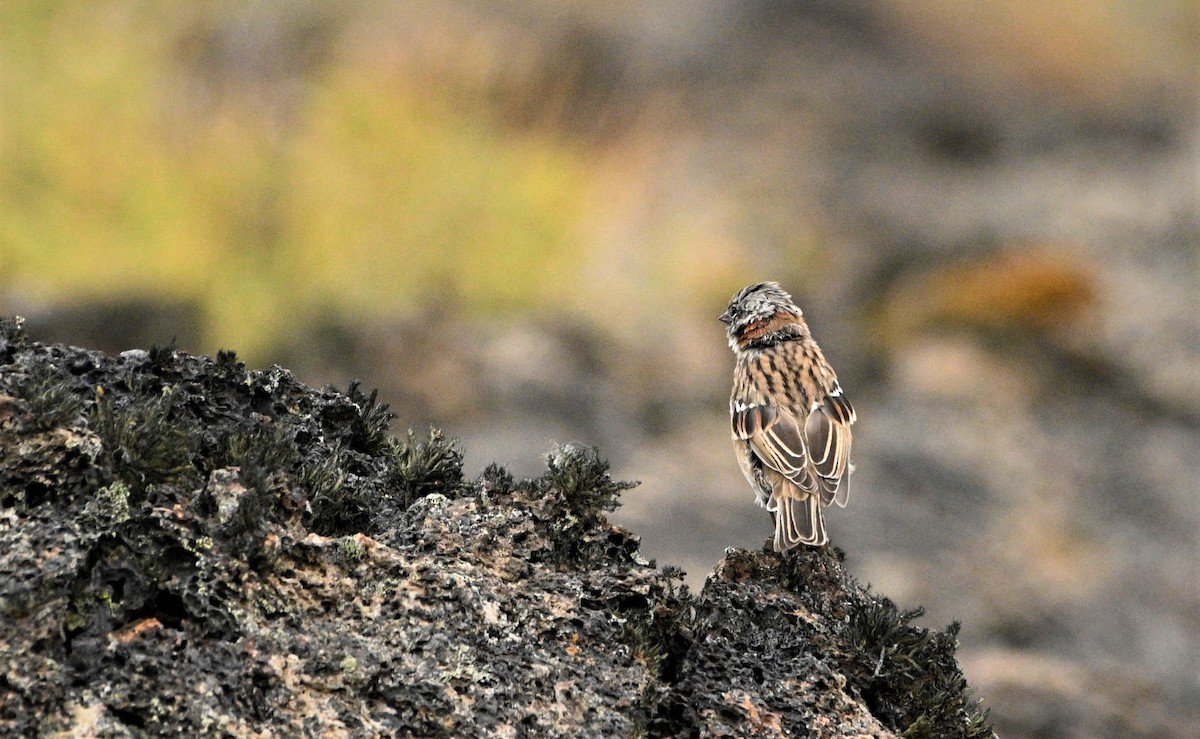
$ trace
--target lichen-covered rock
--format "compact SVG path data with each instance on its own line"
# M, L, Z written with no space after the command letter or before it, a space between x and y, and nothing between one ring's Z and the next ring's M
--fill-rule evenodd
M470 736L989 736L985 720L969 705L954 657L954 632L932 633L906 625L910 617L851 582L830 550L811 550L789 557L731 550L699 597L690 595L677 574L642 560L636 537L604 520L622 489L593 449L568 444L550 452L542 478L518 481L494 465L472 483L462 479L460 453L437 432L397 440L386 432L391 415L372 395L307 389L280 368L250 373L227 352L212 360L161 348L116 356L29 341L15 319L0 325L0 733L5 735Z

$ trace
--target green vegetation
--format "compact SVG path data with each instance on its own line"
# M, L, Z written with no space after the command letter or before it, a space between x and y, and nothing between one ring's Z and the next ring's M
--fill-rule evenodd
M235 345L253 356L270 347L281 329L334 306L353 317L442 303L486 313L527 309L569 289L568 269L579 262L577 231L588 187L587 163L579 151L549 131L521 131L505 126L493 104L426 82L394 61L329 49L284 72L284 79L255 80L262 70L233 69L219 51L238 20L225 3L21 3L0 5L0 85L6 100L0 145L0 286L53 299L73 300L131 294L188 299L204 307L209 341ZM299 12L273 19L278 25L316 23Z
M986 711L970 700L966 681L955 659L959 624L953 623L940 633L912 626L910 622L923 614L922 609L900 610L890 600L867 592L860 607L852 611L846 630L858 662L847 665L847 672L875 716L906 739L931 739L948 736L961 736L973 739L987 739L994 736Z
M181 422L176 411L175 389L165 385L156 393L151 384L143 384L133 389L134 395L140 402L118 404L102 386L97 387L92 423L103 444L104 452L117 479L126 483L134 493L137 501L151 484L175 482L195 473L194 458L198 451L197 440L187 423Z
M619 505L618 496L624 491L636 487L638 483L614 480L610 474L608 462L602 458L596 448L573 443L566 443L555 447L546 457L547 472L533 484L544 495L555 492L551 497L557 509L551 517L553 523L549 536L555 547L554 556L558 561L585 564L606 563L614 559L633 562L640 557L637 540L620 538L612 540L586 535L600 527L605 512L615 510Z
M596 448L573 443L557 445L546 457L547 473L538 481L543 487L555 489L561 494L572 517L587 520L589 528L594 518L603 512L614 511L619 505L618 497L623 491L635 488L638 483L614 480L609 473L609 465L600 455Z
M390 439L390 452L391 462L390 485L400 497L402 507L406 508L418 499L432 493L452 496L463 489L463 457L454 439L447 440L440 429L431 428L426 439L419 439L410 428L405 441Z
M359 412L351 421L350 445L357 451L373 455L384 454L389 447L389 443L392 439L390 432L390 422L396 415L389 410L389 405L378 400L378 390L374 388L368 396L361 391L360 381L351 381L345 395Z
M643 602L627 596L625 603L612 603L613 609L627 619L622 626L621 640L630 646L633 658L644 664L660 680L668 684L677 683L683 659L694 642L699 626L698 602L683 582L684 572L678 568L666 565L662 570L663 577Z
M18 397L26 401L36 421L43 430L48 430L71 425L80 418L85 405L66 380L61 369L49 363L34 367L28 375L15 381L13 390Z

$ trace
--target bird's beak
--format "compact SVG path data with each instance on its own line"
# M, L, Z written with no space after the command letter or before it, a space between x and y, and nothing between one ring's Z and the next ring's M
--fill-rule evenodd
M732 323L732 317L728 311L726 311L720 315L718 320L723 323L728 325Z

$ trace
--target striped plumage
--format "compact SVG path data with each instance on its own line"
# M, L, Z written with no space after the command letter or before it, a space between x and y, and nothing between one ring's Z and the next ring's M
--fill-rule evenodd
M851 427L856 415L790 295L772 281L749 286L736 294L720 320L726 324L730 345L737 357L730 406L732 433L740 467L756 493L757 502L775 515L774 549L783 552L801 544L820 546L828 542L821 507L833 503L844 507L847 501L847 480L850 470Z

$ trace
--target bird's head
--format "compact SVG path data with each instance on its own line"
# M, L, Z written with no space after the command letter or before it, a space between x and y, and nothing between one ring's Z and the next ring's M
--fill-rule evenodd
M730 344L735 350L747 348L756 345L769 345L777 341L797 338L802 334L804 325L801 309L794 304L790 295L775 282L764 282L751 285L738 292L731 300L727 309L718 319L725 324Z

